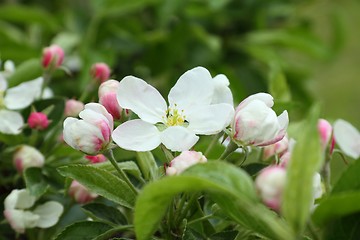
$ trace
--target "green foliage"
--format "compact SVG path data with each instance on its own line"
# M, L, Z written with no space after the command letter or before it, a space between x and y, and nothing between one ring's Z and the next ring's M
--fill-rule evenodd
M98 221L102 221L110 225L115 225L113 226L119 225L123 225L127 223L127 219L126 218L117 208L103 204L99 203L91 203L82 207L87 214L93 219L97 220Z
M82 222L78 222L71 225L67 227L57 236L56 236L55 240L65 240L76 239L91 240L111 229L111 226L102 222L93 222L86 221Z
M42 169L33 167L34 168L29 168L25 169L24 176L25 181L27 189L29 190L31 194L37 198L39 198L48 190L49 186L42 173Z
M133 208L135 201L135 194L131 190L127 184L121 179L106 171L92 166L78 165L70 165L59 168L58 171L64 176L72 178L76 180L85 186L93 192L105 197L110 200L114 201L122 206L129 208Z

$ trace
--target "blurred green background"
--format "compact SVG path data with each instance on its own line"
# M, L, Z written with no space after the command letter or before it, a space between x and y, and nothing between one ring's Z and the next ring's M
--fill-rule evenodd
M285 109L289 111L291 123L301 120L314 102L320 102L322 109L322 117L332 120L343 118L360 128L360 113L357 109L360 99L358 78L360 71L358 66L360 55L360 32L357 25L360 21L360 1L353 0L332 1L328 0L156 0L8 0L0 4L0 56L2 61L9 59L14 61L18 70L9 80L10 86L38 77L42 72L40 64L42 49L54 43L64 48L66 54L65 63L71 74L60 71L56 74L51 86L56 95L78 98L92 79L89 74L90 66L96 62L105 62L112 68L112 78L120 80L127 75L134 75L144 79L157 88L165 95L181 74L194 67L200 65L209 69L213 76L223 72L230 80L236 104L249 95L263 90L270 93L275 97L275 108L279 113ZM95 88L86 101L97 101L97 93ZM334 163L344 166L339 160Z

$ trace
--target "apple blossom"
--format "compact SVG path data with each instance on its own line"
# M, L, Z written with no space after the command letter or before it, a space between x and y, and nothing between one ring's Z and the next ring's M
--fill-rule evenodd
M49 201L43 204L38 206L33 210L27 210L32 208L35 202L36 198L33 196L25 189L17 190L19 189L15 189L4 199L4 215L7 220L11 226L16 232L20 233L24 233L26 228L32 228L36 227L43 228L48 228L53 226L58 222L59 218L63 211L63 206L59 203L55 201Z
M122 109L119 104L117 100L117 95L116 95L119 85L119 81L113 80L108 80L104 82L99 86L98 94L99 98L99 103L102 104L113 117L114 119L119 120L121 117Z
M265 93L258 93L248 97L239 104L235 111L235 116L232 125L232 139L239 145L243 145L264 146L272 144L281 140L285 136L287 127L289 122L287 110L277 117L275 112L271 108L274 104L272 95Z
M50 122L49 121L47 115L41 112L33 112L29 115L27 123L31 129L44 130L47 128Z
M323 151L325 151L332 135L332 127L330 123L327 120L323 119L319 119L318 121L318 125L317 125L320 136L321 144L321 148L322 146Z
M208 70L202 67L196 67L184 73L170 91L168 96L169 106L159 92L153 87L141 79L131 76L125 77L120 83L117 94L118 103L122 108L129 109L139 116L140 119L131 120L122 124L115 129L112 136L115 143L122 148L135 151L149 151L154 149L162 143L167 148L173 151L182 151L190 149L200 138L196 134L209 135L218 133L229 125L234 111L232 105L224 103L215 104L211 104L214 91L214 83Z
M54 68L54 69L59 67L62 63L64 59L64 53L63 49L59 46L54 44L55 45L52 45L43 49L42 62L42 66L45 68L50 68L48 69Z
M39 98L41 94L41 90L43 82L43 77L38 78L30 81L24 82L12 88L6 89L8 83L1 83L7 80L1 80L0 82L1 89L0 90L0 132L7 134L19 134L24 124L24 120L22 116L19 112L12 110L19 110L29 106L35 99Z
M205 156L200 152L192 151L183 151L180 155L174 158L166 169L166 175L177 175L181 173L189 167L198 163L202 163L207 162L207 160Z
M334 126L334 137L336 142L344 153L349 156L355 159L358 159L360 155L360 134L358 130L352 125L348 122L344 120L340 119L339 119L335 121Z
M214 92L211 103L213 104L222 103L227 103L231 105L233 105L233 98L232 93L229 87L230 83L227 77L223 74L218 74L213 78L214 88Z
M109 144L111 140L111 134L113 127L113 118L106 110L103 106L97 103L90 103L85 105L85 109L79 113L79 117L83 119L79 119L71 117L66 118L63 125L63 137L65 142L73 148L81 151L89 155L96 155L101 151L106 149Z
M25 145L21 145L15 152L13 156L13 162L18 172L23 172L26 168L33 167L41 167L44 165L45 159L42 153L40 152L35 148L31 146Z
M77 202L82 204L87 203L98 197L98 195L94 193L89 192L86 188L85 186L74 180L71 184L69 188L69 195Z
M96 63L94 64L93 64L90 71L91 75L93 78L101 83L109 79L111 70L110 70L109 66L105 63Z
M69 99L67 100L66 101L64 115L68 117L77 117L79 114L84 108L84 104L80 101L78 101L74 99Z

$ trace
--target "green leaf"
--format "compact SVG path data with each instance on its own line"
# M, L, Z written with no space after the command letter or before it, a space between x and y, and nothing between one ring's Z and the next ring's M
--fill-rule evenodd
M290 90L289 90L286 78L279 65L274 62L273 61L270 65L269 82L269 91L276 101L281 101L286 102L291 100Z
M323 161L323 157L320 146L320 141L317 128L318 116L318 108L314 108L308 118L306 125L302 128L291 156L291 160L288 165L287 170L287 177L286 184L283 195L282 213L285 218L290 224L295 232L300 235L304 229L310 215L310 210L313 203L313 179L315 174L320 168Z
M85 165L71 165L58 168L58 170L61 175L75 179L91 191L100 195L125 207L133 208L135 201L135 194L131 189L126 183L126 182L106 171L100 169L93 166Z
M325 227L323 229L324 234L322 239L331 240L338 240L342 239L351 240L356 240L360 239L360 213L356 213L349 216L344 217L331 222Z
M121 169L137 178L137 179L142 180L141 173L139 168L134 161L126 161L124 162L119 162L117 163L120 168ZM94 164L92 166L96 167L109 172L117 173L113 165L108 161L106 161L106 162Z
M140 168L146 180L154 180L158 178L157 174L158 168L156 162L152 153L150 152L137 152L137 161Z
M257 199L252 179L244 171L224 162L209 162L204 164L199 164L190 168L180 176L166 177L160 180L147 185L139 196L136 203L134 220L137 239L148 239L156 230L172 199L176 195L183 192L205 191L213 194L211 196L226 196L233 206L227 209L226 213L233 212L234 219L244 226L272 239L292 239L293 237L287 225L275 216L273 212L265 208ZM220 202L221 207L226 207L227 203Z
M17 85L23 82L32 80L37 78L41 76L43 71L41 64L40 59L29 59L17 67L15 72L8 78L9 88Z
M331 220L345 216L360 211L360 191L356 192L345 192L332 195L327 198L320 203L315 210L312 217L313 221L319 226L323 225Z
M26 187L29 190L31 194L37 198L39 198L48 190L49 186L47 182L45 180L42 173L42 169L40 168L33 167L25 169L24 176Z
M360 190L360 174L359 176L360 170L360 161L354 161L346 170L335 184L331 192L331 195L347 191Z
M91 203L86 205L82 206L83 210L91 217L99 221L104 221L109 224L112 225L123 225L127 223L127 219L126 218L117 208L103 204L99 203Z
M84 222L77 222L71 225L66 227L60 234L56 236L55 240L72 240L77 239L86 240L90 240L94 238L103 233L104 233L112 228L111 226L102 222L86 221L82 221Z

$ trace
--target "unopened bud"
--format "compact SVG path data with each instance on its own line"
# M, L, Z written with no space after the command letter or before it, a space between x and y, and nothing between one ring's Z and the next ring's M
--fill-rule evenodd
M115 120L119 120L121 117L122 109L119 104L117 100L117 95L116 97L117 90L119 86L119 81L113 80L107 80L101 84L98 91L99 99L99 103L104 106L107 110L113 117Z
M45 130L48 126L50 122L49 121L47 115L41 112L33 112L29 115L27 123L31 129L41 130Z
M104 63L94 63L91 68L90 73L93 78L101 83L109 79L110 75L110 69L108 65Z
M85 186L74 180L71 185L69 189L69 195L77 202L82 204L87 203L91 201L97 197L98 195L94 193L89 192Z
M106 157L102 154L99 154L94 156L88 155L87 155L84 157L90 161L90 162L94 164L104 162L106 161Z
M16 151L13 157L13 161L15 166L18 171L19 172L23 172L26 168L33 167L42 167L44 164L45 159L43 155L36 149L30 146L24 145L23 145Z
M176 175L181 173L189 167L198 163L202 163L207 162L207 160L205 156L200 152L192 151L183 151L180 155L176 157L170 162L169 167L167 167L166 172L167 175Z
M68 99L66 102L64 114L67 117L77 117L79 114L84 108L84 104L80 101L79 101L72 99Z
M64 59L64 52L62 48L60 46L56 45L51 45L51 46L44 48L43 53L42 59L42 63L43 67L47 69L52 68L56 69L57 68L61 65Z

